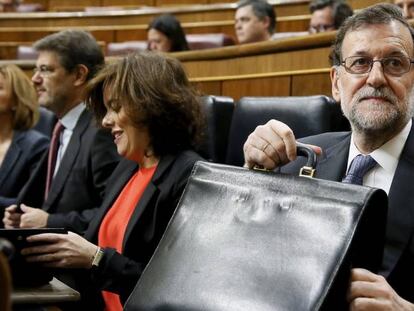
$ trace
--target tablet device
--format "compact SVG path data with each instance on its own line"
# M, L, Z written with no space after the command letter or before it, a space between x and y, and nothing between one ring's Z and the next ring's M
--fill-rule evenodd
M63 228L15 228L11 229L0 229L0 237L7 239L12 242L15 241L25 241L28 236L35 235L43 233L56 233L67 234L67 230Z
M20 254L22 249L30 246L39 245L38 243L29 242L26 240L28 236L44 233L54 233L67 234L67 230L63 228L47 228L25 229L18 228L16 229L0 229L0 237L9 240L13 245L15 249L10 261L13 283L18 286L31 286L47 284L53 277L53 269L44 267L36 263L30 263L25 260L24 256Z

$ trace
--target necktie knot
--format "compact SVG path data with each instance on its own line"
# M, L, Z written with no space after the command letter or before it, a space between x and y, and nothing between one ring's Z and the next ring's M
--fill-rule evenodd
M370 155L364 155L358 154L352 161L347 174L343 179L342 182L346 183L350 183L360 185L364 184L363 183L363 178L366 173L374 167L377 163Z
M52 135L52 140L55 139L59 139L61 133L64 129L64 128L63 124L59 121L55 124L54 129Z

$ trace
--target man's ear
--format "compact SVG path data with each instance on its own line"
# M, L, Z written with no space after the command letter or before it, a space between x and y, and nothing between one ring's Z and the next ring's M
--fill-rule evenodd
M270 24L270 20L269 16L265 16L262 20L264 25L266 29L269 29Z
M332 68L331 66L330 74L332 89L332 96L335 100L336 102L340 102L339 80L339 70L338 66L333 66Z
M76 73L74 84L75 86L79 86L84 84L86 83L89 72L89 68L82 64L78 64L75 70L75 75Z

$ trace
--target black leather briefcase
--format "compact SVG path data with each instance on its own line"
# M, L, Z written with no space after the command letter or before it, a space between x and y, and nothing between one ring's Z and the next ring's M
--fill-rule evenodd
M255 171L235 167L202 162L197 162L177 209L159 245L125 306L125 310L186 310L220 311L329 310L347 310L346 294L351 267L363 267L375 272L380 268L383 253L387 204L386 193L378 189L310 178Z

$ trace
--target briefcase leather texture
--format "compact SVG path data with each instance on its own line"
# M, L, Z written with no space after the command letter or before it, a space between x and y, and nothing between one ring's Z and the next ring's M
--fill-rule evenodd
M307 310L347 310L346 294L351 267L363 267L375 272L380 268L383 253L387 204L387 197L384 191L378 189L323 180L251 170L243 168L203 162L197 162L173 217L159 245L125 306L125 310L165 310L242 311Z

